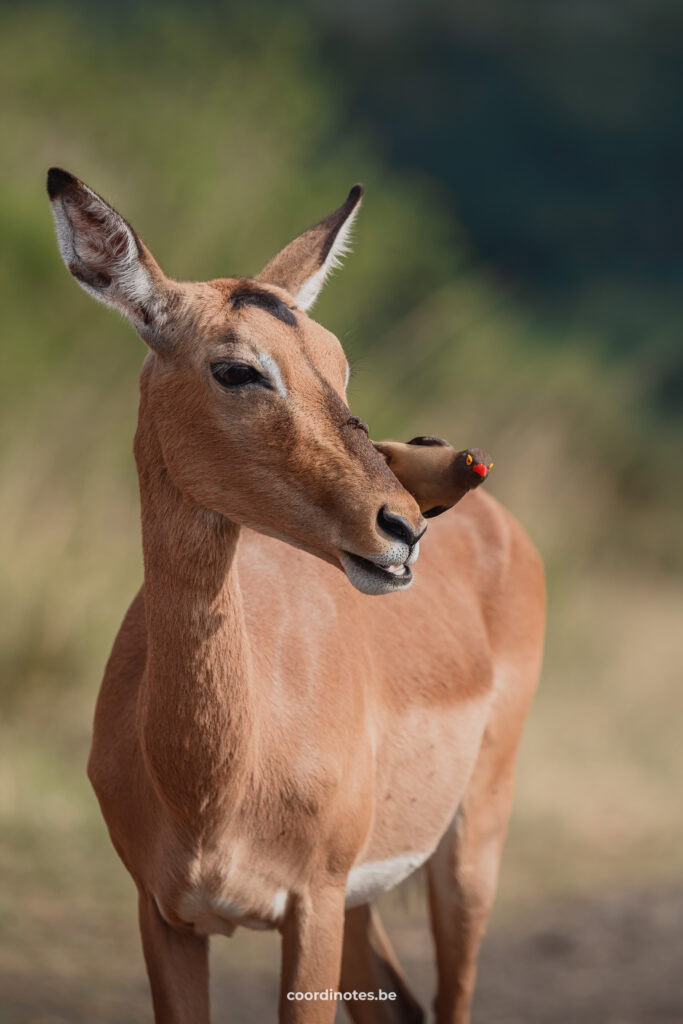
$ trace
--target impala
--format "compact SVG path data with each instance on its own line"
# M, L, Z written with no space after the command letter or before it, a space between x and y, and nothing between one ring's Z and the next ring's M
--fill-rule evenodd
M231 935L237 926L280 930L282 940L280 1019L285 1022L331 1022L336 1002L317 997L326 990L392 991L393 1001L346 1003L355 1022L419 1021L423 1014L407 986L371 901L425 863L439 979L435 1008L439 1024L468 1022L478 950L492 902L510 808L515 753L539 672L544 625L544 587L540 559L518 523L481 490L430 526L417 571L418 545L426 526L417 505L388 467L346 402L347 363L339 341L307 315L329 272L338 263L363 194L357 185L339 209L291 242L255 277L182 284L167 278L131 226L94 192L67 171L51 169L48 184L62 258L83 289L130 319L150 349L142 370L135 453L140 483L144 579L114 642L97 704L89 773L115 848L138 887L141 935L157 1023L204 1024L209 1021L208 935Z

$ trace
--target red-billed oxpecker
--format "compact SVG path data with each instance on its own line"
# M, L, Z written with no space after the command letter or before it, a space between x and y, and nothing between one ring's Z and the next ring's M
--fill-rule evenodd
M486 478L493 465L491 457L480 448L469 448L457 451L446 441L440 438L428 436L419 436L406 443L394 441L373 442L376 448L385 458L389 467L402 484L416 499L425 518L432 518L446 512L456 504L471 490L481 485Z

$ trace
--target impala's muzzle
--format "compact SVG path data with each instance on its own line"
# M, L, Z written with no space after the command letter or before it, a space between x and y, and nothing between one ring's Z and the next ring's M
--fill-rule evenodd
M369 595L377 595L389 593L407 588L413 581L412 567L419 555L419 542L411 547L405 544L393 545L380 555L368 558L346 551L339 552L339 560L349 580L357 590Z
M378 534L391 538L393 542L379 553L370 557L365 557L349 551L340 551L339 556L340 562L350 582L361 592L370 595L384 594L407 588L414 581L411 566L415 563L419 555L419 541L426 529L426 524L417 534L406 518L390 511L385 504L380 510L377 516Z

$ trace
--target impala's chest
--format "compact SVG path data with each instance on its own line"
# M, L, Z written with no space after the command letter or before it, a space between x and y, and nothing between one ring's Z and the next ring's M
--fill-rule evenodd
M246 886L199 884L193 886L185 892L179 901L177 911L182 920L193 925L197 932L204 935L219 934L231 935L237 926L260 930L269 930L279 927L284 919L289 901L288 889L265 886L259 893Z
M292 899L292 890L289 886L290 874L285 868L277 879L276 872L263 870L256 862L249 867L244 866L242 874L234 869L197 872L195 877L187 883L172 907L172 915L187 924L191 924L200 935L220 934L231 935L238 926L259 930L278 929L283 923ZM352 869L347 880L346 907L357 906L396 886L416 870L433 851L429 850L411 851L373 861L367 860ZM169 916L162 900L157 899L163 916Z
M284 921L290 898L288 870L269 861L257 850L250 850L246 844L238 843L220 852L204 853L192 864L185 880L173 901L173 913L185 923L191 924L199 934L230 934L239 926L260 930L276 928Z

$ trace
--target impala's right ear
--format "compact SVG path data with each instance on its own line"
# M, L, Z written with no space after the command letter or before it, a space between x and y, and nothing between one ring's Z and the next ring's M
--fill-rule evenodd
M48 173L47 188L55 220L59 248L66 266L82 287L95 298L120 311L132 322L149 346L163 350L168 344L167 322L176 296L173 285L165 276L154 259L127 222L97 194L73 175L59 168L51 168Z
M275 256L259 274L257 280L284 288L289 291L304 311L310 310L330 273L341 264L341 258L348 252L350 233L361 204L364 192L362 185L356 184L350 191L345 202L330 215L301 234Z

